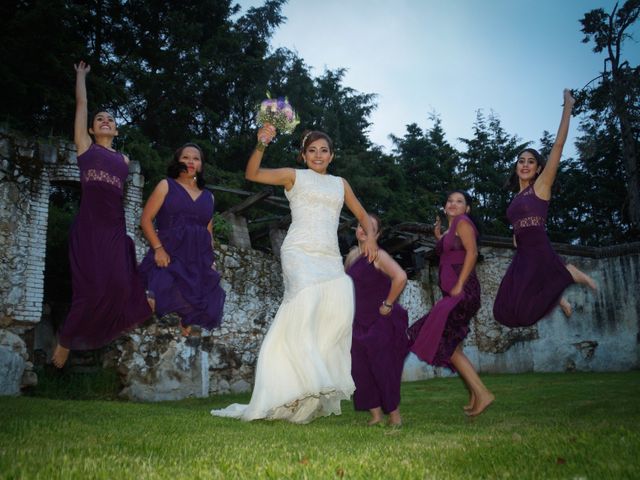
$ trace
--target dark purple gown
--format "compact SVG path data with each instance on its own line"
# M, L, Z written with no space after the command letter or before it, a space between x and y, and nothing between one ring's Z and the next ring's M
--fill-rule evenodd
M494 304L493 311L495 319L500 323L509 327L517 327L530 326L548 314L558 303L564 290L574 282L563 261L554 251L545 230L549 201L541 199L536 195L531 184L515 197L507 210L507 216L514 229L517 248L514 258L501 282Z
M205 189L194 201L185 188L172 178L167 178L168 192L156 217L157 234L170 259L169 267L161 268L156 265L154 257L155 251L151 248L139 266L150 295L155 298L157 315L162 316L172 312L180 315L182 326L197 325L210 330L220 326L226 294L220 284L220 274L212 267L215 259L211 235L207 229L207 224L211 221L214 209L213 195Z
M368 410L379 407L386 413L396 410L400 402L400 386L404 360L408 352L408 339L406 333L408 322L408 315L406 309L396 303L389 315L384 316L379 313L379 307L387 297L391 284L390 278L370 264L366 257L361 257L350 266L346 272L353 280L355 295L355 313L352 334L352 375L356 388L354 395L354 403L356 410Z
M447 367L455 371L450 359L456 348L466 337L469 331L469 324L471 319L477 312L481 306L480 297L480 286L475 270L471 272L464 285L461 294L452 297L449 293L456 283L462 270L466 252L461 240L455 233L459 221L467 221L473 228L477 236L478 232L470 218L465 215L459 215L453 219L447 233L437 242L436 251L440 255L439 272L439 286L444 297L436 303L429 313L414 323L409 329L409 336L412 343L411 350L422 360L432 365Z
M128 167L122 154L93 143L88 150L77 158L81 177L82 197L79 211L70 230L69 243L69 256L73 292L70 312L58 333L60 345L73 350L95 349L107 344L125 331L133 328L151 316L142 281L137 271L134 244L131 238L127 236L123 203L123 188L128 175Z

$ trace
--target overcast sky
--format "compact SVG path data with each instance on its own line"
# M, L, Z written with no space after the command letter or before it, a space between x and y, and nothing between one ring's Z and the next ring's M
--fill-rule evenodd
M377 94L377 108L371 117L370 140L390 150L389 134L403 136L407 124L416 123L424 129L430 127L429 112L435 112L440 116L449 141L461 148L458 137L470 138L477 110L482 109L487 114L493 111L499 116L506 131L527 140L537 141L545 129L555 134L560 118L563 88L581 88L600 73L605 55L592 53L591 44L583 44L579 21L587 11L598 7L610 12L616 2L605 0L289 0L282 10L287 21L276 31L272 41L272 48L285 47L297 52L312 69L314 76L321 75L325 69L347 68L343 84L360 92ZM635 41L628 41L623 52L633 66L640 61L640 27L633 30ZM243 9L265 3L258 0L241 0ZM570 131L570 141L578 132L575 118ZM565 151L570 156L575 150L569 146Z

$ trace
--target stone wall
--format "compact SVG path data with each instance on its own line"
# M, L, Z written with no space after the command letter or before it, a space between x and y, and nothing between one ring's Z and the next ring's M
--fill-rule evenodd
M640 301L636 292L640 287L640 247L608 256L605 248L600 258L590 258L568 255L562 257L594 278L600 287L595 294L584 287L573 284L564 294L574 308L573 316L566 318L558 307L548 317L531 327L510 329L495 322L492 315L492 305L501 279L514 253L511 249L484 246L480 249L484 260L477 267L482 290L482 306L476 317L472 320L471 331L464 344L465 353L480 372L493 373L584 371L618 371L640 367ZM412 380L451 375L449 370L427 366L411 353L405 364L403 380ZM426 300L441 298L434 283L424 284L428 292ZM437 266L429 266L425 274L435 280ZM418 319L417 313L410 311L410 322ZM427 300L425 308L433 304Z
M203 330L196 336L185 338L180 335L177 318L165 318L138 329L115 342L115 349L105 360L105 365L117 367L122 375L125 387L122 393L125 397L138 400L158 400L179 399L188 396L207 396L211 394L235 393L249 391L252 386L257 354L263 338L277 310L283 291L281 268L279 262L272 256L258 251L219 245L217 249L218 255L216 263L222 274L222 285L227 293L223 323L220 329L211 332Z
M628 370L640 366L638 340L640 303L634 294L640 284L640 253L595 259L569 256L568 260L594 277L601 287L595 295L576 284L567 290L566 296L574 306L574 314L568 319L557 309L547 318L530 328L509 329L496 323L492 316L492 305L500 280L510 261L513 251L505 248L481 247L483 261L477 266L482 288L482 308L472 322L471 331L464 345L465 352L481 373ZM119 366L125 382L124 397L140 400L158 400L250 391L259 347L283 295L280 264L274 257L251 250L234 248L222 245L218 262L228 296L222 329L214 332L203 331L199 338L180 338L177 319L161 321L140 329L117 343L117 350L107 364ZM437 286L437 265L429 265L422 271L420 279L409 281L399 301L409 310L410 323L420 318L441 295ZM403 379L407 381L453 375L448 369L430 367L412 354L406 359Z

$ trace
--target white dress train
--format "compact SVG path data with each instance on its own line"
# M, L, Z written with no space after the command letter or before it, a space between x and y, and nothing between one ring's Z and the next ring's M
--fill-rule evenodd
M344 186L341 178L308 170L296 170L296 180L291 190L285 193L290 202L292 222L281 248L281 254L285 291L283 301L263 341L257 363L255 383L250 403L246 405L234 404L224 409L210 411L212 415L239 418L244 420L265 419L282 419L297 423L308 423L317 417L341 413L340 401L349 399L355 388L351 375L351 333L354 310L354 298L352 281L344 272L338 245L337 230L344 197Z

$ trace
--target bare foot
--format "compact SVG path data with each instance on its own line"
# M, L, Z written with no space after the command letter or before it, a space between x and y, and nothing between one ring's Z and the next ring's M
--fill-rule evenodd
M566 299L566 298L562 297L559 303L559 305L564 314L567 318L571 317L571 316L573 312L572 307Z
M383 413L381 407L377 407L369 410L371 414L371 418L367 424L368 426L372 426L380 424L383 420Z
M591 277L580 270L572 264L567 264L566 267L572 276L575 282L581 284L585 285L592 289L593 291L597 291L598 287L595 281Z
M186 337L190 336L191 330L191 326L184 327L181 323L180 326L182 336Z
M155 313L155 307L156 303L154 298L150 297L147 297L147 301L153 313Z
M463 406L463 410L466 412L472 410L475 402L475 394L472 392L471 391L468 404Z
M476 402L473 409L464 413L467 415L473 417L477 416L484 412L493 402L495 400L495 396L492 393L488 392L484 394L477 397Z
M57 344L54 351L52 358L52 363L58 368L63 368L68 358L70 352L68 348L63 347L59 344Z
M402 420L398 409L395 410L389 413L388 425L394 427L400 427L402 424Z

